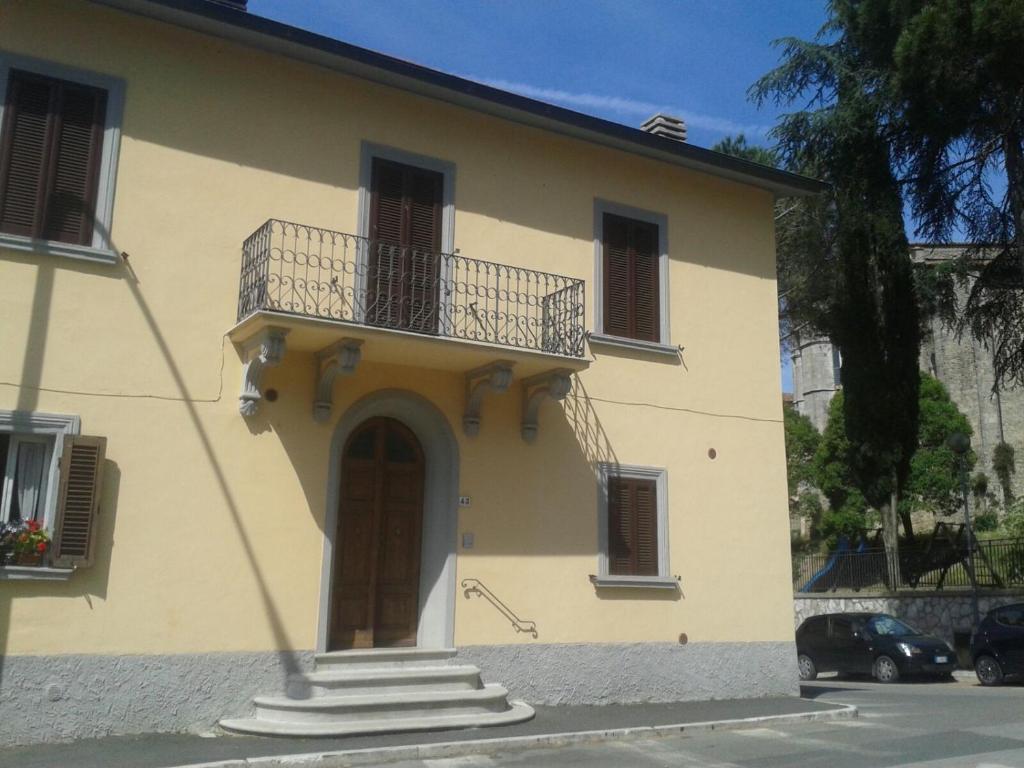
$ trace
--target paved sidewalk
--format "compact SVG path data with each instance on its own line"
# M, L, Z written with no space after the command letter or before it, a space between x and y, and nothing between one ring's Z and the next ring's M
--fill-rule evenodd
M836 704L791 697L656 704L538 707L535 719L517 725L495 728L328 739L272 738L222 735L214 737L185 734L163 734L111 737L67 743L11 748L0 750L0 768L52 768L59 765L80 768L165 768L209 764L232 768L296 764L296 760L278 761L277 757L307 755L320 767L488 752L576 742L658 736L682 731L740 727L775 722L854 717L857 710Z

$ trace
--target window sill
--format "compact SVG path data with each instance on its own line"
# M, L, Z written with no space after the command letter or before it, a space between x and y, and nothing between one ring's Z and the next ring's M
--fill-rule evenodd
M49 581L67 581L75 571L71 568L62 568L38 566L25 566L9 565L0 567L0 580L26 580Z
M674 590L678 589L679 583L677 578L670 576L633 576L611 575L590 575L590 581L596 588L635 588L658 589L669 589Z
M588 338L591 345L621 348L678 358L681 351L680 347L672 345L594 333L589 333Z
M120 256L114 251L108 248L99 248L91 246L84 246L56 241L44 240L6 233L0 233L0 248L37 253L45 255L64 257L111 265L117 264L120 260Z

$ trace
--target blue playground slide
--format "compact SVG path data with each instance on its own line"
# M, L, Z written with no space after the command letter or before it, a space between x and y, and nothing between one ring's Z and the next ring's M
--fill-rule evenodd
M835 567L841 554L848 552L850 548L848 538L844 536L839 538L837 548L824 566L810 578L806 584L798 591L802 593L807 593L815 591L814 587L818 582L826 577ZM862 551L865 545L865 541L862 537L858 551Z

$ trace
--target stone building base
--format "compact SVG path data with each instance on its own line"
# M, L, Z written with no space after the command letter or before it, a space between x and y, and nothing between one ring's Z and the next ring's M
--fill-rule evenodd
M288 652L105 656L81 655L0 657L0 710L16 716L0 717L0 747L138 733L204 731L213 728L221 717L250 715L253 695L285 690L285 679L290 672L312 669L313 651ZM753 643L635 644L537 644L461 647L454 662L477 664L485 682L500 682L510 690L510 697L534 704L604 704L797 695L796 651L792 642Z

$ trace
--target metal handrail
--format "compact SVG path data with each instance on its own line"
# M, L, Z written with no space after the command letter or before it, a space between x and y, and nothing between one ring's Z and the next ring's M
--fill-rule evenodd
M531 634L535 640L539 636L535 622L531 620L520 619L513 611L487 588L480 580L472 578L462 580L461 585L466 599L475 594L486 599L509 621L517 633Z
M354 235L271 218L243 242L237 320L263 310L527 349L577 358L584 356L584 281L562 275L451 254L395 245Z

